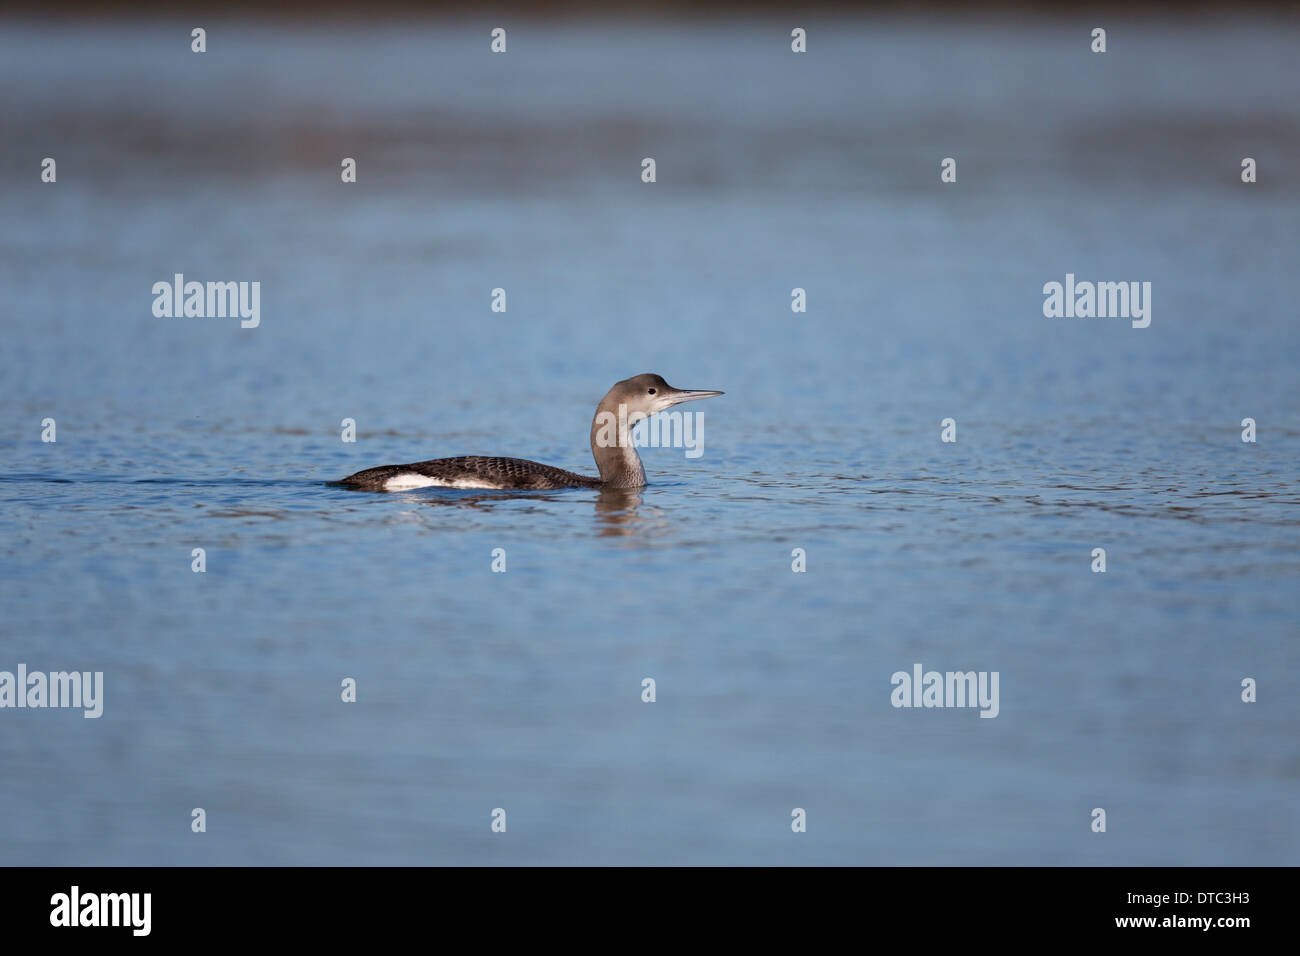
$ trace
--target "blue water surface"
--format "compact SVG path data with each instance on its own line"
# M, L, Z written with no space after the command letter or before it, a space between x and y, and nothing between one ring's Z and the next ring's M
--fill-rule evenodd
M0 40L6 134L0 154L0 300L4 339L0 442L0 669L103 671L105 711L0 710L0 860L22 864L1295 864L1300 846L1298 579L1300 116L1295 23L1115 21L1103 56L1076 20L855 20L809 19L809 53L792 55L785 21L520 21L504 57L488 53L488 22L210 22L206 55L190 53L188 22L6 22ZM701 403L705 454L643 449L650 485L639 493L354 492L329 482L367 466L460 454L514 455L593 474L587 431L596 402L615 381L644 371L727 395ZM1152 321L1044 318L1042 286L1070 273L1082 280L1151 282ZM893 708L891 674L924 668L999 672L1001 711ZM261 283L261 322L153 316L151 286L173 277ZM957 159L957 183L939 183L942 158ZM357 183L340 183L342 157L357 159ZM44 156L57 158L57 183L38 180ZM1258 161L1258 183L1239 181L1245 156ZM1242 679L1258 681L1258 702L1242 703ZM807 810L807 833L791 832L792 809ZM191 809L206 810L207 832L191 833ZM656 159L657 182L641 182L642 158Z

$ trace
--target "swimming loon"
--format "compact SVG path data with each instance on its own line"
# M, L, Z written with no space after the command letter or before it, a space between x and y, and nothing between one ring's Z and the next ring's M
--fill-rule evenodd
M599 403L591 428L591 449L601 477L594 478L531 461L513 458L466 456L368 468L342 479L340 483L361 489L392 491L434 486L485 489L638 488L646 484L644 468L630 438L633 424L677 404L724 394L720 391L674 389L659 375L646 373L616 383Z

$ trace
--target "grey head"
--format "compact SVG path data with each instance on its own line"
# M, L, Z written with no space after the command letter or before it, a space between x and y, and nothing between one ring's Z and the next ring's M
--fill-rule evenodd
M616 383L600 402L593 420L591 434L592 451L604 485L616 488L640 487L646 483L644 470L631 438L632 427L638 422L678 404L724 394L715 390L678 389L671 386L658 374L644 373Z

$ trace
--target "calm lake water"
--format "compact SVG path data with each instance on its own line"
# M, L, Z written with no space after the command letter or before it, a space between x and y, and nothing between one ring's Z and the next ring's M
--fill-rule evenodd
M5 143L0 155L0 311L4 324L0 482L0 669L104 671L103 718L62 710L0 710L0 861L23 864L791 864L1294 864L1300 851L1300 537L1297 533L1300 81L1294 21L1113 22L1106 55L1088 53L1089 21L845 21L808 18L809 53L792 55L785 21L510 23L507 55L488 54L488 22L208 24L208 53L189 52L189 22L4 22L0 37ZM510 454L593 474L587 441L594 404L616 380L652 370L678 387L726 390L703 404L705 454L643 449L650 486L638 494L355 493L328 482L367 466L459 454ZM1082 280L1151 281L1151 321L1044 318L1042 285L1070 273ZM891 707L891 674L924 668L1000 673L1000 713ZM261 282L261 321L155 318L151 285L186 278ZM358 160L357 184L339 182L342 157ZM958 182L939 183L942 158L957 158ZM1259 182L1240 183L1244 156L1258 160ZM57 159L57 183L38 181L44 156ZM656 158L657 183L640 182L642 158ZM343 678L356 678L358 702L340 702ZM1108 811L1107 833L1090 832L1094 807ZM1258 703L1240 701L1245 677L1258 681ZM207 810L207 833L190 832L194 807ZM794 807L807 810L807 833L790 832ZM42 419L56 419L57 443L40 441Z

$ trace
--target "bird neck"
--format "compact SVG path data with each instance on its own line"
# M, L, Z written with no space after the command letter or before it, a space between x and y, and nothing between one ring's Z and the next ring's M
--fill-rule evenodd
M627 414L625 407L621 413L616 404L603 400L598 407L591 427L591 449L603 485L612 488L636 488L646 485L644 468L632 441L632 431L637 419Z

